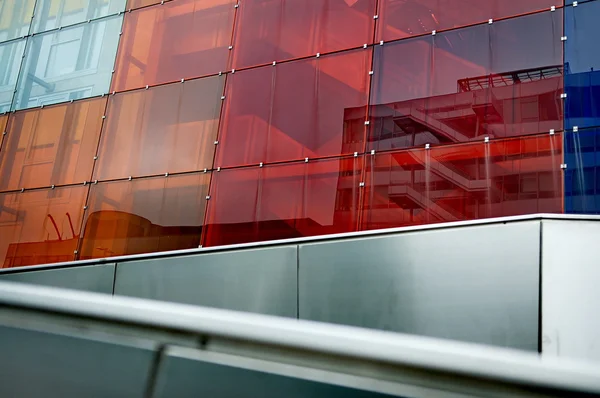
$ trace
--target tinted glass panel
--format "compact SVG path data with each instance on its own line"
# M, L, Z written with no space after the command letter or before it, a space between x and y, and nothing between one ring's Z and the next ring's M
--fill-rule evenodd
M362 163L362 157L325 160L275 165L261 167L222 170L214 174L207 218L207 232L204 244L210 246L288 238L355 231L357 224Z
M0 42L2 42L16 38L25 36L29 33L35 2L35 0L0 0Z
M32 32L36 33L95 19L114 14L124 11L126 0L37 0L35 15L33 21Z
M67 261L75 260L74 252L77 248L79 234L85 201L89 186L81 186L11 193L0 193L0 260L4 268Z
M373 37L375 6L375 0L358 1L316 0L246 0L241 2L236 24L236 31L234 45L234 69L312 55L362 46L365 43L370 43Z
M417 149L380 153L366 159L365 199L362 217L362 229L373 229L495 217L548 212L553 214L562 212L562 190L561 175L562 148L560 134L546 135L493 141L435 147L429 150Z
M569 132L565 133L565 162L567 165L565 172L565 212L570 213L593 214L600 214L600 158L597 156L600 151L600 129L581 130L577 133Z
M562 33L562 10L557 10L486 24L375 46L373 85L371 97L371 122L369 130L369 149L387 150L432 144L448 144L481 139L485 136L499 138L538 133L562 129L563 114L561 98L563 77L561 37Z
M80 183L90 180L103 117L107 99L99 98L52 106L46 108L17 112L11 115L5 138L0 153L0 190L14 190L22 188L35 188L53 185Z
M484 22L493 19L503 18L544 9L548 10L553 6L559 5L560 1L552 0L532 0L522 1L500 0L379 0L379 13L377 41L383 40L387 41L417 35L429 33L435 30L444 30Z
M21 71L13 109L21 109L91 97L107 93L109 88L123 15L121 15L42 34L31 37L28 41L25 61Z
M129 0L127 4L127 9L130 10L134 9L163 3L163 1L161 0ZM171 0L164 0L164 2L173 1Z
M118 56L115 77L113 84L113 92L170 82L217 73L228 69L229 47L231 42L236 0L177 0L160 5L141 9L126 14L123 30L123 36Z
M104 179L199 170L212 168L218 122L222 102L221 98L225 76L216 76L196 80L117 94L110 97L95 176L96 179Z
M91 185L90 194L83 230L80 258L84 259L192 248L198 247L201 237L206 201L206 194L210 177L209 173L194 174L100 183Z
M21 40L17 40L5 43L0 43L0 113L6 112L10 111L16 85L24 51L25 49L26 39Z
M595 34L600 16L600 2L594 1L580 4L576 7L565 7L565 34L568 39L565 43L565 91L568 96L565 101L565 128L600 126L600 107L597 103L600 99L600 54Z
M222 167L243 165L346 154L364 150L365 115L368 93L371 50L360 49L352 51L307 59L236 72L228 76L224 112L220 131L216 165Z

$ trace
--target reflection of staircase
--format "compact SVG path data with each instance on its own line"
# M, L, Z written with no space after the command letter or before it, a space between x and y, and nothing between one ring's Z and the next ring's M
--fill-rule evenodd
M432 162L430 160L429 170L432 172L466 191L472 192L475 191L486 191L488 188L488 178L477 180L465 177L465 176L456 172L437 160ZM427 168L427 163L425 159L427 153L424 149L420 151L412 151L408 153L414 160L425 168Z
M418 206L418 207L427 211L432 215L440 220L447 221L453 221L460 220L461 216L456 212L452 210L444 208L432 200L427 196L419 192L410 186L408 185L395 185L389 187L388 196L403 209L414 208L411 204L406 202L406 198Z

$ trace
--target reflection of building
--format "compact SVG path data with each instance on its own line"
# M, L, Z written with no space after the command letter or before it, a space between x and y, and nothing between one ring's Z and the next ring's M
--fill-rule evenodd
M551 8L556 1L438 0L118 0L0 0L0 129L4 133L0 147L0 259L9 251L24 259L24 248L48 259L72 246L74 259L356 231L360 230L538 212L563 212L563 175L577 182L580 192L594 192L595 169L587 166L596 150L581 132L576 141L569 128L596 126L594 51L561 67L587 38L571 26L586 24L600 0ZM70 213L75 231L70 238L50 236L42 227L46 217ZM568 156L563 159L563 140ZM568 159L571 150L579 157Z
M108 257L120 255L183 249L191 247L198 244L202 228L201 226L182 226L166 227L154 224L148 220L133 214L110 211L100 211L90 215L85 224L83 236L89 235L91 229L94 239L81 239L81 259ZM9 244L3 268L67 261L73 259L73 252L79 246L81 236L71 233L69 237L64 237L56 224L52 221L56 233L48 234L48 240L37 242L26 242Z

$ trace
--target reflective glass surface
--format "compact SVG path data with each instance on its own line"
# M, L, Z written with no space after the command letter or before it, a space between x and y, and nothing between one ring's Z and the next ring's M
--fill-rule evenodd
M563 83L562 50L562 9L501 21L415 38L375 46L368 149L391 150L430 144L434 145L467 142L485 137L500 138L562 130L563 110L560 98Z
M248 168L222 170L213 174L213 179L207 217L207 228L204 245L209 246L290 238L356 231L358 223L359 196L362 167L362 157L342 158L282 164Z
M91 179L92 169L106 103L106 98L97 98L18 112L11 114L10 121L6 129L7 133L0 149L0 190L14 190L24 188L34 188L65 184L82 183Z
M540 213L562 213L562 174L560 166L562 159L562 139L560 134L550 134L519 138L434 147L430 149L416 149L379 153L366 159L365 188L361 229L374 229L527 214Z
M600 129L596 128L592 128L579 131L575 133L569 131L565 133L565 158L564 160L567 165L565 172L565 210L567 213L586 214L600 214L600 155Z
M310 158L347 154L364 150L365 114L368 98L371 49L361 49L335 54L239 71L229 75L227 80L226 97L219 136L216 166L225 167Z
M418 35L430 33L434 30L445 30L485 22L492 19L504 18L542 10L548 10L553 6L560 5L561 1L551 0L530 0L524 1L500 0L379 0L379 9L378 28L376 41L384 40L388 41Z
M576 126L580 128L600 126L600 54L595 34L600 16L600 1L591 1L580 4L576 7L566 7L565 24L565 34L567 38L565 45L565 91L568 96L565 101L565 128L569 129Z
M201 238L210 173L201 173L164 177L159 177L92 184L83 229L83 236L81 244L80 258L84 259L192 248L198 247Z
M0 43L0 113L6 112L10 111L16 85L24 51L25 51L26 39L2 43Z
M92 97L108 93L123 15L101 19L88 23L37 35L28 39L25 59L20 74L13 109L21 109Z
M112 91L120 91L171 82L217 73L228 69L229 47L231 42L236 0L176 0L164 4L140 9L126 14L123 30L123 38L117 58L116 71L112 85Z
M66 187L11 193L0 193L0 264L5 268L33 265L74 260L77 247L84 205L88 191L88 186L79 185L74 187Z
M29 32L36 0L0 0L0 42L26 36ZM2 65L1 56L0 58L0 65Z
M127 10L130 10L143 7L164 3L173 0L128 0L127 5Z
M349 1L329 0L245 0L241 2L236 22L236 30L234 44L234 68L240 68L307 56L358 47L372 41L374 30L375 0Z
M195 80L122 93L110 96L107 117L104 127L97 166L94 175L94 179L107 179L200 170L212 168L215 149L215 144L225 76L216 76Z
M91 20L118 13L124 11L126 0L37 0L36 5L36 10L32 26L32 33L37 33L82 22Z

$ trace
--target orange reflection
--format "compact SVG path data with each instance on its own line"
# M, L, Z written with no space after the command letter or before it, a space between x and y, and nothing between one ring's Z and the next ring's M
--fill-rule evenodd
M94 179L111 179L130 176L138 176L212 169L218 123L222 101L221 99L225 77L215 76L174 84L117 94L110 98L100 146L98 163L94 175Z
M0 194L0 259L3 268L15 267L74 260L77 247L84 206L89 186L79 186Z
M122 37L118 53L112 91L120 91L170 82L217 73L228 69L229 47L231 40L236 0L177 0L160 5L139 9L125 15Z
M80 258L84 259L192 248L199 246L202 232L210 172L166 177L138 179L95 184L91 186L87 216L84 222Z
M65 184L80 183L90 180L96 150L107 99L99 98L17 112L11 115L7 128L7 133L0 151L0 190L14 190L22 188L34 188Z

